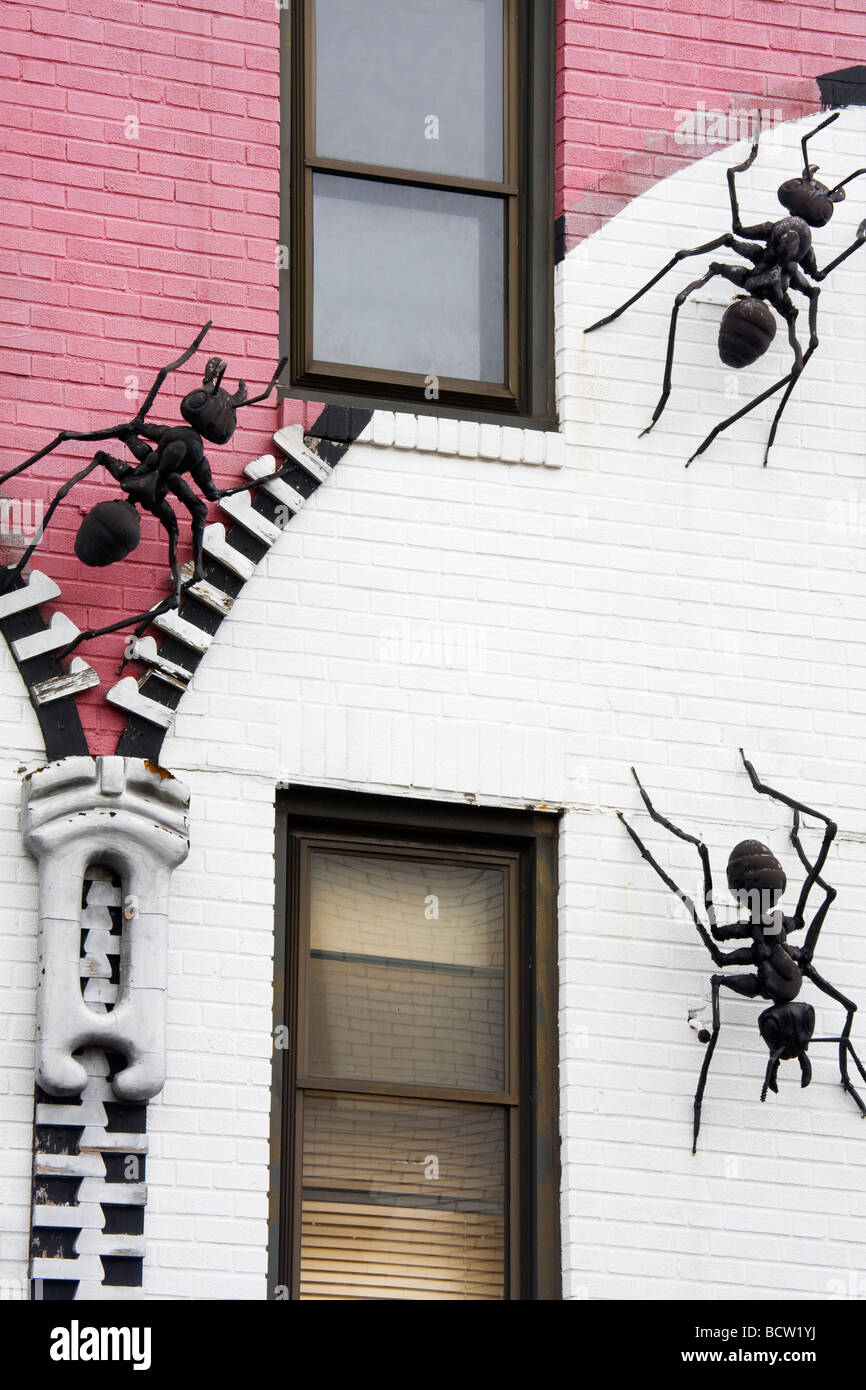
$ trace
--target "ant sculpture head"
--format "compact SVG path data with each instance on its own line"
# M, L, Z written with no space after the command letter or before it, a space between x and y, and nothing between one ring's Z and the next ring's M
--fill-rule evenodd
M244 382L240 380L236 391L232 396L220 385L228 365L218 357L213 357L207 362L201 386L186 395L181 402L180 410L184 419L205 440L216 445L226 444L234 433L237 423L236 410L247 401L247 390Z
M729 890L742 908L749 910L754 921L759 921L775 908L787 885L786 875L780 863L765 844L756 840L744 840L735 846L730 855L727 867L727 879Z
M838 118L839 112L835 112L820 125L803 137L801 144L803 152L804 166L802 176L785 181L778 189L778 197L783 206L794 216L801 218L811 227L820 228L826 225L833 215L834 205L845 199L844 185L860 175L866 173L866 169L859 169L831 189L813 177L820 166L809 163L807 145L810 138Z
M835 204L845 199L845 193L841 184L829 188L813 177L819 166L812 164L805 167L802 177L788 180L778 188L778 197L783 206L794 216L800 217L812 227L819 228L825 226L833 214Z

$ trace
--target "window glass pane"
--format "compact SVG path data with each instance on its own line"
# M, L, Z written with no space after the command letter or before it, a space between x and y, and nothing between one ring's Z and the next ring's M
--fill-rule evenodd
M316 0L316 153L322 157L493 180L503 178L503 0Z
M318 361L503 384L504 378L504 211L502 199L316 173L313 180L313 355Z
M430 860L391 859L373 855L314 852L311 858L311 958L310 962L308 1070L311 1075L450 1086L489 1091L504 1089L504 936L505 876L503 870Z
M307 1096L304 1102L301 1298L313 1299L496 1299L504 1297L505 1251L505 1114L500 1108L465 1104Z

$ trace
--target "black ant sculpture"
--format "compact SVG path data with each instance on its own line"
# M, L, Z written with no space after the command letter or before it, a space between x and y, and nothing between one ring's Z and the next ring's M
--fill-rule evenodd
M757 156L760 134L760 114L748 159L727 171L733 231L692 249L678 250L668 263L620 307L585 330L590 333L615 320L648 291L681 260L725 247L751 262L751 268L712 262L708 271L676 294L670 324L662 392L650 422L641 437L655 427L670 396L677 318L687 297L718 275L744 291L728 308L719 327L719 354L724 365L737 368L751 365L767 350L777 331L772 309L786 322L794 363L790 373L715 427L688 460L686 467L706 450L715 437L778 391L785 390L773 420L762 463L766 466L782 413L803 370L818 345L817 312L820 289L811 281L821 281L866 242L866 219L859 225L854 243L822 269L817 266L809 227L824 227L833 214L835 204L845 199L844 185L866 172L860 168L830 189L813 178L819 166L808 163L808 141L839 117L837 110L801 140L804 164L802 176L783 183L778 190L779 201L792 214L778 221L744 227L741 222L735 183L736 174L747 171ZM794 328L799 311L789 296L790 288L809 298L809 344L804 354ZM756 238L757 243L737 240L740 236Z
M811 1065L806 1052L810 1042L838 1042L841 1083L865 1116L866 1107L847 1074L849 1053L865 1082L866 1072L849 1038L857 1005L840 993L813 968L812 960L827 912L837 893L820 875L838 828L827 816L763 784L741 749L740 754L754 789L794 810L790 839L807 874L792 916L784 914L777 904L787 886L785 871L766 845L754 839L741 841L732 851L727 866L727 884L740 907L750 913L746 920L720 926L716 920L709 853L701 840L685 832L656 811L634 768L632 772L650 817L676 836L696 846L703 870L704 902L709 931L704 925L693 900L681 890L651 854L621 812L617 814L643 857L686 906L716 966L749 965L756 967L756 974L712 974L712 1026L694 1100L693 1154L697 1148L702 1102L710 1064L720 1030L719 991L724 986L747 998L763 997L773 1002L758 1018L758 1028L770 1051L761 1097L763 1103L769 1089L776 1093L780 1060L798 1058L803 1088L811 1081ZM815 1012L810 1004L796 1001L805 976L848 1011L840 1037L814 1038ZM825 825L822 843L814 863L808 859L800 839L800 815L815 817ZM802 947L788 944L787 935L804 927L807 901L815 884L826 895L811 920ZM751 945L722 953L715 942L751 938Z
M282 357L265 391L249 399L243 380L232 396L220 385L228 365L215 356L207 362L201 386L184 396L179 409L185 425L151 425L145 421L168 374L182 367L198 348L212 325L208 320L188 349L159 371L135 418L127 423L87 432L65 431L18 466L0 476L0 486L25 471L63 442L119 439L139 463L135 466L99 450L91 461L58 490L46 510L39 533L17 563L0 571L0 593L13 587L36 548L53 513L72 489L98 467L103 465L125 492L126 498L97 503L82 520L75 543L76 554L87 565L100 568L123 559L138 545L141 534L137 506L155 516L167 534L173 593L150 610L108 626L81 633L57 655L66 656L83 641L139 623L139 635L155 616L178 606L182 591L203 579L203 539L208 507L182 476L188 474L206 500L214 502L248 489L249 483L219 490L214 483L202 441L220 446L228 442L236 429L238 409L264 401L274 388L288 360ZM177 557L179 530L177 518L167 498L175 495L192 518L193 574L183 583ZM262 482L282 476L282 469L258 481Z

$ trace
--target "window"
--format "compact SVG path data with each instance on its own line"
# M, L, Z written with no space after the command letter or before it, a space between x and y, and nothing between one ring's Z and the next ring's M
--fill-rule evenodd
M284 237L291 250L281 307L284 342L291 360L292 394L323 399L460 413L552 423L552 151L553 2L512 0L295 0L291 17L291 116L284 182Z
M279 954L275 1006L276 1030L271 1285L301 1299L558 1299L559 1254L555 916L556 817L407 803L385 798L298 790L285 796L278 819Z

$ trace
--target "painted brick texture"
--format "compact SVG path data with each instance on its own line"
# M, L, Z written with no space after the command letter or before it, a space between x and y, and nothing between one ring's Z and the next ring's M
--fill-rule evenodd
M563 0L559 7L557 165L557 215L565 214L568 249L658 180L737 137L717 138L712 123L690 133L682 128L698 107L746 121L749 113L762 108L766 120L792 119L820 107L816 76L863 62L866 15L860 0L828 0L805 5L787 0L649 0L635 5L626 0Z
M227 382L243 376L251 385L269 380L277 358L277 279L279 135L279 13L271 0L229 0L214 10L200 4L132 3L128 0L66 0L38 5L11 0L0 18L0 90L5 128L0 223L4 265L0 457L9 468L64 428L89 429L132 417L158 366L177 355L208 317L215 326L191 368L166 384L152 419L177 420L177 402L196 382L207 356L217 351L231 363ZM101 472L78 487L47 533L39 563L62 585L62 608L84 629L140 610L164 595L167 576L165 538L154 520L145 521L141 548L109 574L83 569L72 553L72 540L84 510L117 489ZM86 649L103 685L81 697L82 716L94 751L112 751L124 720L103 698L116 677L126 638L115 634ZM237 481L245 462L263 452L279 420L275 405L249 411L231 445L210 454L218 486ZM43 499L91 455L83 444L56 451L32 481L10 484L10 493ZM284 411L282 422L306 419L311 412L299 405Z
M276 358L279 128L279 13L270 0L232 0L214 13L198 3L68 0L39 4L10 0L1 17L0 95L5 121L1 230L4 263L0 459L16 463L62 428L98 427L132 414L155 369L184 345L208 315L216 322L208 344L251 382L266 380ZM615 0L562 0L558 15L557 214L565 214L569 248L658 179L707 153L708 145L677 130L695 109L748 112L759 106L788 118L818 106L815 74L857 62L866 34L866 19L858 0L809 5L762 0L691 0L636 6ZM80 486L51 527L40 562L63 586L63 608L82 628L140 609L165 593L163 534L149 518L141 547L108 577L84 570L71 554L72 534L92 502L114 493L99 474ZM123 658L124 638L114 634L87 648L103 684L79 699L92 750L112 752L123 718L103 700ZM218 482L234 481L244 462L262 452L276 423L276 410L265 406L247 420L232 445L212 453ZM14 494L45 498L86 453L80 448L56 453L37 481L16 483ZM192 376L166 386L155 418L168 421ZM280 422L313 422L318 406L285 405Z

